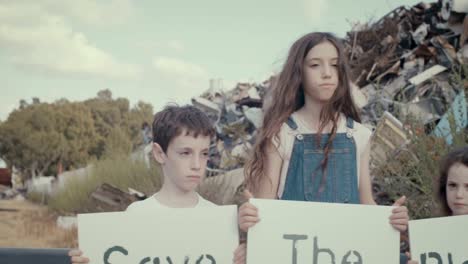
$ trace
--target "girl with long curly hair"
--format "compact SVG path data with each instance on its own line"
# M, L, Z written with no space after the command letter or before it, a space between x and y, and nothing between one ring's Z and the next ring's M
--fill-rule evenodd
M359 113L353 101L348 67L341 41L330 33L316 32L307 34L296 41L290 49L285 63L270 92L270 102L264 110L263 124L258 133L252 156L245 168L247 193L252 192L254 197L272 199L376 205L372 193L369 169L371 131L360 123ZM406 231L408 223L408 210L403 204L406 198L403 196L395 202L389 224L399 231ZM247 201L239 208L239 226L244 232L259 221L257 209Z

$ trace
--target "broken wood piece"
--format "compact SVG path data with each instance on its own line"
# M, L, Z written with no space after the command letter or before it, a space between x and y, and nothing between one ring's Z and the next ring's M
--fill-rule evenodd
M126 209L131 203L139 200L135 196L125 192L114 186L110 184L104 183L91 193L90 197L96 207L100 211L104 211L108 212L115 211L122 211Z
M447 68L443 66L439 65L434 65L434 66L415 76L410 79L409 80L410 83L414 85L418 85L425 81L442 72L446 70Z

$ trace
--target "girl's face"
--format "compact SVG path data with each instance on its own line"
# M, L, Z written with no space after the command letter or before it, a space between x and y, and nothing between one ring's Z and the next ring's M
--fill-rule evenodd
M302 79L306 101L320 103L325 103L331 98L338 86L338 52L335 46L328 41L324 41L311 49L306 56L303 63L303 81Z
M446 195L447 203L453 215L468 215L468 167L460 163L456 163L451 166L448 172L447 182L446 189Z

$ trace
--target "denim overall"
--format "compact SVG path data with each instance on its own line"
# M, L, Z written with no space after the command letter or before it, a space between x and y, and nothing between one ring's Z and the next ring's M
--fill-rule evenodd
M360 204L357 180L357 168L356 147L353 134L354 121L348 117L346 123L346 133L337 133L335 138L332 143L328 156L325 181L320 189L323 174L320 164L324 157L324 147L330 135L324 133L321 138L320 147L316 143L315 134L297 134L295 139L287 173L285 185L281 200L307 201ZM287 125L293 130L297 130L298 126L290 116L287 121ZM406 264L408 260L405 254L400 254L400 264Z
M337 133L329 151L328 157L328 161L325 172L326 174L324 182L321 185L323 172L320 165L324 157L324 153L323 149L330 135L331 134L323 134L321 138L320 146L317 146L317 142L314 134L297 134L295 139L287 173L285 185L281 200L307 201L360 204L357 179L357 170L356 147L353 136L354 121L347 117L346 126L347 133ZM293 130L297 130L298 126L290 116L287 121L287 125Z

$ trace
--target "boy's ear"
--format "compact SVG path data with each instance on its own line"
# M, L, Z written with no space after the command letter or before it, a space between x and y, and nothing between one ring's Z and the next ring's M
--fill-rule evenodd
M157 162L161 164L161 165L165 163L166 155L163 150L161 146L157 143L153 143L152 148L152 150L153 156Z

